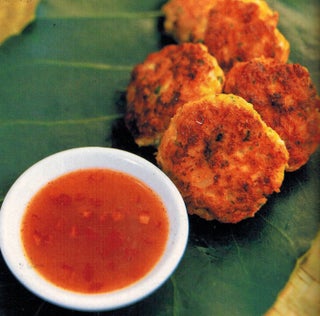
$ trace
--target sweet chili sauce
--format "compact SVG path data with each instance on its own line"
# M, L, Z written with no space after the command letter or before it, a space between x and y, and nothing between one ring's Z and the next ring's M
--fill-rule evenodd
M34 196L27 207L21 230L21 236L26 255L34 268L46 279L60 287L73 291L85 293L97 293L106 292L122 288L135 282L147 274L157 262L164 251L168 237L169 225L167 214L164 206L157 194L139 180L125 173L107 169L83 169L66 174L48 183Z

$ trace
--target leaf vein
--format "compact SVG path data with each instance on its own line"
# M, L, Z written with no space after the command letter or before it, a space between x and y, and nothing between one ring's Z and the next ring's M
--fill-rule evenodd
M69 19L104 19L113 19L117 18L126 19L130 19L153 18L158 18L163 16L164 15L162 11L160 10L153 10L155 11L150 10L152 11L136 12L129 12L125 11L113 12L105 12L98 14L95 12L91 14L86 13L86 15L69 15L62 13L62 15L55 15L51 13L47 14L49 15L38 16L38 20L45 20L58 19L62 20Z
M240 264L242 268L242 269L246 275L249 275L249 273L243 261L241 254L240 247L232 231L231 230L231 235L236 248L238 259L239 257Z
M178 309L178 304L179 298L178 300L179 295L179 291L178 290L176 281L174 276L173 275L170 279L173 287L173 316L178 315L179 307Z
M46 65L57 66L75 68L83 68L100 70L107 71L126 71L124 72L130 71L134 67L131 65L115 65L100 63L81 62L67 61L58 60L46 59L40 59L35 62L38 64L44 64Z
M259 216L276 231L288 242L294 252L296 252L295 245L293 241L286 233L286 232L277 226L275 225L270 221L266 218L260 214L257 215Z
M46 127L61 125L70 125L89 124L99 122L105 122L120 118L123 115L119 114L113 114L115 115L111 115L96 117L81 119L58 120L54 121L32 120L25 120L21 119L21 120L0 121L0 126L10 126L23 125L44 126L48 126Z

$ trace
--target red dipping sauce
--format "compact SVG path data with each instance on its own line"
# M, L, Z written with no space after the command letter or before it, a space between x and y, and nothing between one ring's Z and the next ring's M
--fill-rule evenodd
M146 275L159 260L165 249L169 231L169 222L165 208L158 195L138 179L124 173L107 169L97 169L78 170L64 175L50 182L39 191L29 203L22 223L21 236L26 254L34 268L48 280L58 286L72 291L86 293L99 293L111 291L125 287L137 281Z

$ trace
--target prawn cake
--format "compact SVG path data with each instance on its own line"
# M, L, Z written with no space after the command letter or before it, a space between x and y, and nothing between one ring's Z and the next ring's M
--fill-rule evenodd
M271 9L265 0L201 0L197 1L189 0L170 0L161 8L165 16L164 25L164 29L166 33L174 38L178 43L187 42L202 42L208 47L209 51L217 60L220 66L224 71L228 71L237 61L246 61L256 57L264 57L273 58L283 62L287 62L290 51L290 44L277 28L279 16L278 12Z
M320 101L316 89L306 68L298 64L289 64L277 62L271 59L266 59L260 58L245 62L236 64L230 71L226 77L226 81L224 89L225 93L232 93L242 97L252 104L259 113L264 121L278 133L285 143L290 156L287 171L294 171L298 169L308 161L312 153L315 152L320 142Z
M130 82L128 86L126 95L127 103L125 118L126 125L139 146L157 145L171 118L179 107L188 101L195 100L209 94L221 93L224 82L224 73L213 56L209 54L207 48L203 45L199 43L186 43L179 45L169 45L157 52L151 53L143 63L139 64L133 69Z
M187 103L178 109L163 137L159 146L156 159L159 165L163 170L176 184L185 200L189 213L198 215L207 220L216 220L226 223L236 223L246 218L251 217L265 204L269 195L280 190L288 160L288 153L284 143L276 132L265 124L258 113L254 110L253 106L240 97L233 95L221 94L216 96L205 97L197 101Z
M215 6L210 12L208 20L208 24L204 38L204 43L209 47L209 52L216 57L221 67L227 72L237 61L247 61L256 57L264 57L273 58L278 61L287 62L290 50L289 43L277 28L278 18L278 13L270 9L265 1L249 0L218 0Z
M207 27L209 12L215 4L217 0L171 0L162 6L162 10L165 16L164 29L166 33L174 38L178 43L187 42L196 42L203 41L205 32Z

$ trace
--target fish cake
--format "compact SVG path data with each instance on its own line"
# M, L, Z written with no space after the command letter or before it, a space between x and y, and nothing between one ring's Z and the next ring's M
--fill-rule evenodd
M282 139L284 140L290 156L287 171L295 171L305 164L309 159L311 154L315 152L320 142L320 103L316 89L306 68L298 64L289 64L277 62L271 59L258 58L250 61L236 64L227 75L224 90L225 93L232 93L242 97L252 104L259 113L264 121L279 134Z
M164 27L165 32L173 37L178 43L189 42L203 42L205 31L207 27L208 17L210 11L215 4L216 0L171 0L162 6L162 10L165 16Z
M215 96L208 96L196 101L188 102L177 110L161 140L156 157L158 164L177 186L185 200L189 214L196 214L207 220L216 220L226 223L236 223L246 218L251 217L266 203L268 196L275 192L279 192L284 176L284 172L288 159L288 153L284 143L277 133L263 122L259 114L254 110L252 105L247 102L241 97L229 94L220 94Z
M290 51L290 44L277 28L278 17L278 13L271 10L264 1L224 0L218 0L216 4L209 14L207 26L204 38L204 44L209 47L209 52L216 57L221 67L227 72L236 62L243 61L247 61L257 57L273 58L278 61L287 62Z
M150 54L143 63L136 65L132 72L131 80L128 86L126 95L127 105L125 116L126 125L139 146L145 146L149 145L156 146L164 131L167 127L171 118L179 107L186 102L194 100L208 94L221 93L224 82L224 73L213 56L209 54L207 48L203 45L199 43L186 43L178 45L169 45L158 51Z
M169 0L162 8L165 16L164 25L165 32L173 37L178 43L187 42L202 42L209 48L209 52L216 58L220 66L224 71L228 71L235 62L249 60L253 58L262 56L275 59L283 62L287 62L290 51L290 47L289 43L277 27L279 16L278 12L271 9L265 1L261 0L201 0L197 1L189 0Z

